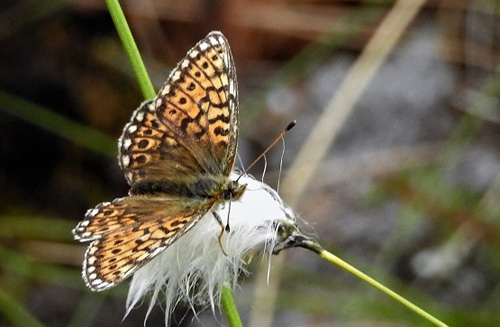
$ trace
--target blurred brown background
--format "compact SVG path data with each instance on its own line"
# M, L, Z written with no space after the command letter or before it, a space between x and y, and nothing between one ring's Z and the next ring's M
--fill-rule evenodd
M500 326L500 243L499 239L500 153L500 4L494 0L426 1L408 28L386 33L387 40L403 35L363 92L309 184L293 207L307 223L303 228L316 235L323 246L396 290L452 326ZM116 140L132 112L143 99L104 2L99 0L3 0L0 11L0 326L35 326L35 319L47 326L142 326L147 304L134 311L123 321L127 283L98 295L86 289L79 273L85 246L72 241L71 229L94 204L127 194L128 188L115 160ZM382 0L306 1L127 0L121 2L156 90L187 51L211 30L220 30L227 36L234 54L239 81L241 133L239 153L247 166L292 119L299 124L286 138L283 177L294 173L287 170L355 62L397 1ZM278 283L274 326L427 326L431 324L362 282L305 250L293 249L286 253L279 280L271 278L270 284ZM244 278L234 297L246 326L256 315L253 299L257 277ZM196 320L184 307L178 308L173 325L210 326L228 325L224 316L205 311ZM266 182L275 186L282 148L278 145L268 156ZM164 325L164 311L157 305L146 326ZM261 261L256 259L251 271L258 271ZM260 178L263 163L252 172Z

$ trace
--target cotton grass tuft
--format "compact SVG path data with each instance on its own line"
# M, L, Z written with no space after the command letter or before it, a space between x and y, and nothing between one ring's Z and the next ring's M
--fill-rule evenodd
M237 285L238 276L242 273L247 274L246 266L255 254L264 251L270 255L279 244L285 242L286 235L278 232L278 227L283 225L295 226L295 218L292 211L285 205L273 189L249 176L245 175L238 180L243 184L247 184L246 190L238 201L222 204L216 210L225 224L231 206L229 220L231 231L223 234L221 242L226 255L222 251L217 239L222 227L209 211L193 228L155 258L136 272L133 276L127 299L127 315L147 295L152 295L147 315L149 314L157 301L161 301L165 309L167 327L169 323L169 316L179 302L187 303L196 314L196 309L210 307L214 313L220 302L223 285L228 285L233 288ZM233 173L230 177L235 180L241 175Z

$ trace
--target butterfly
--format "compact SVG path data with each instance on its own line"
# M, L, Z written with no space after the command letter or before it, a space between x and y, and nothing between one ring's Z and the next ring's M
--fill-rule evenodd
M213 31L197 43L177 65L155 99L142 103L125 126L118 143L119 153L118 162L130 187L129 196L98 204L95 208L87 210L84 218L73 231L75 239L84 242L91 242L85 254L82 275L87 286L94 291L101 291L113 287L128 277L191 229L202 217L211 212L216 216L215 209L225 202L238 200L247 186L229 178L234 165L238 138L238 94L236 74L233 58L228 42L221 32Z

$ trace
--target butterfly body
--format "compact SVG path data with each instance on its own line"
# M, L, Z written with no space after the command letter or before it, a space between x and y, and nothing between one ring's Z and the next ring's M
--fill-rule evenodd
M238 182L230 180L225 176L203 176L189 181L184 181L174 182L168 180L152 181L141 181L131 186L130 195L155 195L160 196L164 195L168 196L175 195L183 196L193 198L211 199L215 201L224 200L238 200L245 189L246 185L240 185Z
M156 98L142 103L125 126L118 143L118 162L130 187L129 196L98 204L95 208L88 210L83 220L73 230L74 238L82 242L91 241L85 255L82 274L87 285L91 290L100 291L113 287L155 257L188 231L206 214L217 209L219 205L228 201L237 201L246 189L246 185L228 178L234 166L238 135L238 97L236 75L232 55L226 39L220 32L211 32L191 49L172 72Z

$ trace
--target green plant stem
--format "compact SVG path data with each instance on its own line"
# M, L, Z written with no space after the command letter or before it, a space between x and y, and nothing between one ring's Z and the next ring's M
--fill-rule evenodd
M144 64L125 17L118 0L104 0L107 6L125 50L130 61L143 95L145 99L153 99L156 95L153 85L149 77Z
M153 86L141 57L140 54L118 0L105 0L106 4L111 15L120 38L130 60L142 92L145 99L150 99L156 96ZM222 295L222 304L228 320L231 326L234 327L242 326L240 318L232 296L230 288L224 285Z
M351 265L324 249L318 244L315 242L307 242L305 247L317 253L321 257L347 271L389 296L425 319L440 327L448 327L448 325L433 316L416 305L401 296L387 287L370 277Z
M226 285L224 285L222 295L222 305L225 312L230 326L233 327L241 327L243 326L232 295L230 287Z

